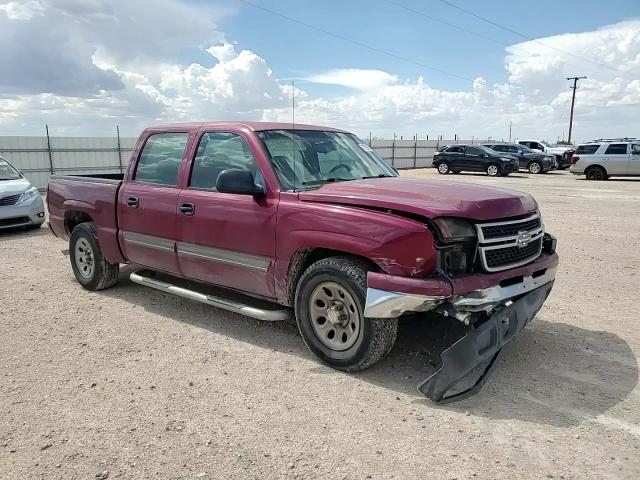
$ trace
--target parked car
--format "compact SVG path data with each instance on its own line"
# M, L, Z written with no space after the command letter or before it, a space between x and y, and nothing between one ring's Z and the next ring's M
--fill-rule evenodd
M500 143L502 144L484 144L484 146L502 154L513 157L518 159L520 168L528 171L533 174L547 173L552 170L556 169L556 158L554 155L541 153L541 152L532 150L524 145L516 144Z
M432 166L438 169L439 174L458 173L462 171L481 172L485 172L490 176L496 176L500 175L505 176L512 172L517 172L519 169L519 163L517 159L495 151L481 145L449 145L434 154Z
M545 153L555 155L558 169L563 170L570 166L570 160L574 150L571 146L563 145L559 145L555 147L552 146L546 142L541 140L519 140L517 143L525 146L535 151L539 151Z
M293 313L305 344L326 365L349 372L365 369L384 358L394 345L400 315L431 311L463 325L465 335L443 352L441 367L418 386L433 401L443 400L449 388L478 365L489 366L503 348L534 316L552 290L558 261L554 238L545 232L537 204L529 194L477 185L401 177L358 137L341 130L305 125L230 122L168 125L144 130L136 144L125 176L52 176L47 194L51 232L69 241L70 265L77 280L86 290L100 290L116 284L120 264L131 263L137 268L130 276L132 282L263 320L284 320ZM205 286L218 285L243 294L240 300L212 294ZM480 388L478 382L466 395ZM181 279L193 281L182 286Z
M584 175L589 180L605 180L612 176L640 176L640 140L629 138L620 138L618 139L605 139L595 140L578 146L575 153L572 157L570 171L575 175Z
M0 156L0 229L20 227L35 228L39 228L44 221L45 217L43 201L37 189L12 165L4 158Z

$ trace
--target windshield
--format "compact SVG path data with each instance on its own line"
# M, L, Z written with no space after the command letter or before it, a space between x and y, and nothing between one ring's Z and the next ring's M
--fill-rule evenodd
M265 146L282 187L287 190L295 190L319 187L325 183L382 177L394 177L398 174L374 151L354 135L340 132L304 130L270 130L257 133Z
M518 145L519 148L525 153L540 153L534 151L528 147L524 145Z
M21 174L10 164L6 161L0 157L0 180L15 180L21 178Z
M544 141L540 141L540 143L547 147L548 147L552 148L550 144Z

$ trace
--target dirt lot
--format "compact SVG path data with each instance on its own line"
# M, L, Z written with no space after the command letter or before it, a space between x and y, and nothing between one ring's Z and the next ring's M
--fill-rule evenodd
M450 180L507 186L532 193L539 202L547 229L558 236L561 264L554 292L531 326L509 346L491 380L477 397L438 408L421 397L414 388L432 367L434 356L426 347L438 331L433 322L420 319L402 324L398 342L390 357L379 366L357 375L344 374L319 365L305 348L293 325L262 323L130 284L124 270L117 288L98 293L84 292L74 280L67 258L59 252L67 246L45 231L0 233L0 478L335 478L339 479L392 478L482 479L501 478L640 478L640 389L638 385L640 270L640 181L585 182L561 171L541 176L515 175L497 180L478 175L450 175ZM403 174L442 179L429 169Z

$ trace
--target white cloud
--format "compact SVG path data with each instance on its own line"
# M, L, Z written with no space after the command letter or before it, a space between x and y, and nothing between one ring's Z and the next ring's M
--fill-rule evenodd
M314 83L338 85L365 91L379 88L388 85L397 81L397 77L384 71L372 69L335 69L320 73L315 74L307 77L306 80Z
M36 0L29 0L25 2L20 2L12 1L4 4L0 4L0 12L4 13L9 20L28 20L37 15L42 15L44 10L43 4Z
M0 79L0 125L4 134L38 134L47 121L56 134L104 134L114 130L117 123L126 134L135 134L146 125L163 122L220 119L290 120L292 87L288 82L279 81L265 58L229 43L216 25L230 12L208 4L187 4L177 0L158 0L152 10L144 0L129 0L125 3L102 0L32 0L0 4L0 61L4 72ZM592 65L535 42L525 42L505 49L505 67L508 77L506 82L492 85L479 77L467 89L455 91L434 88L422 78L404 79L384 70L336 69L310 74L305 80L319 84L329 84L350 88L342 96L328 98L310 94L296 85L296 117L297 121L339 126L363 134L373 131L377 135L454 135L501 138L512 120L516 134L554 139L566 129L571 94L564 76L587 74L578 91L575 128L578 138L638 134L640 98L640 19L585 32L543 38L539 42L609 66ZM210 54L210 62L183 64L175 60L189 49Z

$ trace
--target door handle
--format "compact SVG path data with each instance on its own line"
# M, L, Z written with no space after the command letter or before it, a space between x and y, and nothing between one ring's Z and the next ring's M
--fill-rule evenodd
M185 215L193 215L195 211L195 205L191 203L183 203L178 207L179 211Z
M128 197L126 201L127 206L134 208L138 208L139 204L139 202L138 197Z

